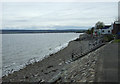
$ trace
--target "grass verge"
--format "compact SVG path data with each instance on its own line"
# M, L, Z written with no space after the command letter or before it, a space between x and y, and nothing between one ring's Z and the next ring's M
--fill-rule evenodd
M116 43L120 43L120 39L116 39L112 42Z

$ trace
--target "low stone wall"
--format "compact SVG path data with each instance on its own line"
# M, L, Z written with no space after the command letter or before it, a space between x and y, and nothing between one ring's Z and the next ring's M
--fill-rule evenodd
M62 72L61 72L55 77L48 82L50 82L54 83L59 82L94 82L95 78L95 74L97 63L98 57L100 52L103 47L102 45L102 47L88 54L80 59L77 60L72 62L72 63L69 64L64 67Z
M93 82L95 78L95 69L97 60L97 56L98 58L100 51L102 45L103 47L104 43L102 41L102 37L97 38L99 37L94 38L90 37L88 37L90 36L85 34L81 37L83 38L83 37L85 38L81 40L77 40L75 41L80 42L81 45L77 47L80 47L78 48L79 50L74 51L71 57L73 58L71 62L69 64L65 65L65 66L62 70L62 72L61 72L50 80L49 82L55 83L58 82Z

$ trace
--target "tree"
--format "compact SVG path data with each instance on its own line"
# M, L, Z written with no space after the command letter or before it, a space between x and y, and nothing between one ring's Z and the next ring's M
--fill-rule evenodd
M97 29L101 29L105 26L103 22L98 21L95 25L96 30Z
M91 28L91 33L93 33L94 29L94 27Z
M86 31L87 34L92 34L94 30L94 27L91 28Z

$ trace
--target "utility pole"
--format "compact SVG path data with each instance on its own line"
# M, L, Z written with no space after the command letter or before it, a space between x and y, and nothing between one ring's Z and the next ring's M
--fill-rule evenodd
M120 0L118 3L118 20L120 23Z

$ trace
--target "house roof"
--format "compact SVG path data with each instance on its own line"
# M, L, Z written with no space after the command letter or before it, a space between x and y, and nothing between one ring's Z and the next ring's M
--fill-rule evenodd
M104 25L106 26L101 29L107 29L112 26L110 25Z
M115 24L120 24L120 22L118 21L116 21Z

